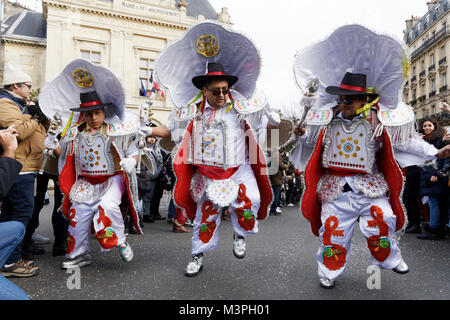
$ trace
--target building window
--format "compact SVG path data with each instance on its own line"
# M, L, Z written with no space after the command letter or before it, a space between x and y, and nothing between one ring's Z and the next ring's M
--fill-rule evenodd
M425 63L423 59L421 62L421 71L425 71Z
M87 50L81 50L81 59L83 59L88 61L92 63L92 64L99 65L101 64L101 53L99 52Z
M146 58L140 58L139 75L140 83L144 84L145 90L149 88L150 77L154 68L154 60Z
M435 61L434 54L431 54L430 59L431 66L432 65L436 64L435 63Z
M433 105L431 107L431 115L432 115L436 114L436 107L437 106Z
M447 85L446 80L446 75L444 72L441 76L441 86L443 87Z
M435 83L435 79L432 79L431 82L431 92L434 92L436 89Z

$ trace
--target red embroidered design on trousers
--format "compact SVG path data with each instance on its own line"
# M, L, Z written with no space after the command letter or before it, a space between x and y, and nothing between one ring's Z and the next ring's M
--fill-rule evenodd
M74 219L76 215L76 211L73 207L69 212L67 218L68 218L70 222L69 223L71 227L75 228L77 224L77 223Z
M199 234L199 239L204 243L208 243L211 239L217 226L215 221L209 222L207 221L210 216L217 215L218 213L218 209L214 207L213 203L209 201L205 201L202 206L201 210L202 214L202 218L201 223Z
M102 247L107 250L110 249L114 248L118 243L118 238L114 230L110 227L112 224L111 220L106 216L104 209L100 206L98 206L99 213L99 217L97 220L97 224L103 223L103 229L102 229L96 233L96 237Z
M370 210L371 216L375 219L368 221L367 228L379 228L379 235L370 236L367 240L368 247L372 255L377 261L382 262L386 260L389 256L391 251L391 245L390 240L388 237L389 233L389 229L387 224L384 220L384 215L382 209L376 206L372 206Z
M75 247L76 242L74 237L69 232L67 238L67 249L66 254L68 254L72 253Z
M246 231L250 231L254 228L255 224L255 216L251 209L252 209L252 203L250 199L246 195L246 187L244 184L240 184L239 187L238 197L237 200L239 203L244 202L244 206L239 208L235 209L239 225Z
M326 267L330 270L338 270L345 266L346 258L346 248L337 244L333 244L331 241L331 236L340 237L344 237L344 230L337 230L339 223L338 219L334 216L330 216L326 221L324 225L325 231L323 235L322 240L324 248L322 254L323 262Z

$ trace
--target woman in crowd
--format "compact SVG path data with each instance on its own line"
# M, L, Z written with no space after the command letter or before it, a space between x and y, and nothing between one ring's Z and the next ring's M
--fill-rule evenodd
M424 167L421 173L420 194L421 197L428 197L428 202L430 213L429 224L427 228L424 228L424 232L416 237L422 239L436 240L445 238L445 229L448 218L448 195L449 191L448 182L448 178L441 173L445 160L441 159L436 160L437 167L434 165L428 165ZM424 120L422 127L424 131L424 140L433 145L438 149L444 147L446 143L443 139L446 133L445 129L441 127L435 119L430 118Z

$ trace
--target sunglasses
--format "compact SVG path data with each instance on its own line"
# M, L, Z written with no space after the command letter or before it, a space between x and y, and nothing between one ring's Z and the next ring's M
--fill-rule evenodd
M220 96L222 93L224 96L227 95L229 92L229 88L225 89L221 88L214 89L210 89L206 88L206 90L212 92L213 95L216 96Z
M351 105L352 104L354 100L353 98L348 98L348 97L346 98L338 98L336 101L338 105L343 104L347 105Z
M21 84L27 86L31 91L32 85L32 84L23 83Z

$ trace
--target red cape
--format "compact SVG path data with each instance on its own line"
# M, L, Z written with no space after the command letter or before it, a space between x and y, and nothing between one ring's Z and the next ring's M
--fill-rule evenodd
M174 190L174 200L177 205L185 210L189 219L194 221L197 207L197 203L193 200L190 194L190 187L192 178L196 170L195 166L188 163L188 148L189 138L192 133L193 127L193 120L188 127L187 132L182 142L174 160L173 168L177 179ZM267 171L266 163L264 154L256 141L252 132L246 122L246 129L249 134L247 136L248 140L247 145L257 146L256 159L251 158L251 167L254 173L257 182L261 200L260 207L257 214L257 220L262 220L266 218L269 207L273 200L273 195Z
M313 234L319 237L319 230L322 224L321 219L321 203L317 194L317 185L325 170L322 166L322 145L325 131L322 129L317 142L313 153L309 161L305 170L305 187L304 194L301 201L301 211L306 219L310 221ZM400 198L403 187L403 176L399 167L395 160L391 141L385 129L382 136L382 147L377 154L377 162L380 172L384 175L389 187L389 198L392 209L397 218L396 227L396 231L400 230L404 226L405 220L405 214Z

